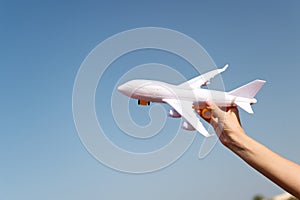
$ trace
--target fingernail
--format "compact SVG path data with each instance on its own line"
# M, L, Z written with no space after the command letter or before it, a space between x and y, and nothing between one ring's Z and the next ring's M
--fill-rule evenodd
M207 106L211 106L212 105L211 101L207 100L206 103Z

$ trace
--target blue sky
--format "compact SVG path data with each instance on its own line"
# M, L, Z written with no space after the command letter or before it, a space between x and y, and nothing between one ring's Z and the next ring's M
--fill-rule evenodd
M249 115L241 110L241 117L247 133L273 150L300 164L299 132L298 103L300 99L298 81L299 68L300 28L299 1L253 1L249 2L233 1L75 1L1 1L0 12L0 56L1 121L0 130L0 199L79 199L226 199L250 199L258 193L271 197L283 191L252 169L236 156L218 143L207 158L200 160L196 157L203 137L197 136L190 149L174 164L158 172L140 175L135 175L118 172L101 164L88 153L80 141L75 128L72 113L72 91L77 71L84 59L92 49L102 41L115 34L129 29L148 26L170 28L181 32L193 38L204 47L219 67L229 62L230 67L222 76L227 91L257 78L265 79L267 83L257 96L259 103L253 106L256 115ZM144 52L142 58L130 55L124 63L140 64L151 61L160 62L171 65L177 60L167 55L157 56L159 52ZM117 69L112 67L109 73L115 81L120 76ZM114 138L116 143L130 146L130 141L124 141L121 136ZM186 78L192 78L194 74L184 69ZM107 128L116 129L116 123L107 123ZM107 77L103 84L113 84ZM148 149L153 148L144 141ZM97 99L101 99L101 94L97 94ZM100 119L104 116L98 113ZM110 90L103 90L109 94ZM97 107L102 108L100 102Z

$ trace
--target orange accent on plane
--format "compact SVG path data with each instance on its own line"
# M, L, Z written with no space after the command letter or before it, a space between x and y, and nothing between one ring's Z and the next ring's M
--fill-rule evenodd
M210 120L212 116L211 109L209 109L203 105L202 106L200 105L193 105L192 108L195 109L198 114L203 118L207 120Z
M201 117L202 117L207 120L210 120L212 116L211 109L205 108L201 110Z
M138 101L138 105L146 106L151 104L150 103L149 101L139 100Z

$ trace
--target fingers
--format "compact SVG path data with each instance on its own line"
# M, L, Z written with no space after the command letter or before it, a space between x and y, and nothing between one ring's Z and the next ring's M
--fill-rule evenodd
M206 103L206 107L211 113L211 118L204 117L202 112L203 112L204 107L195 106L193 107L198 114L206 121L212 124L213 125L212 123L217 124L223 122L225 117L225 112L220 109L216 104L210 101L207 101ZM213 119L213 120L211 123L211 119Z
M236 106L234 106L223 108L227 111L224 111L213 102L211 101L206 101L206 106L210 111L211 109L211 114L212 114L210 119L208 118L203 117L201 112L202 112L201 108L200 108L196 106L194 108L199 115L213 126L215 130L218 129L222 129L223 126L225 122L225 117L230 115L234 115L237 119L240 125L240 122L239 113Z
M219 120L217 119L219 118L212 117L209 122L212 126L214 128L215 132L219 138L222 134L224 126L224 122L223 122Z
M228 110L228 112L233 113L236 117L240 125L241 125L241 123L239 115L239 111L237 107L229 107Z
M206 101L206 104L209 109L211 109L212 113L212 116L216 118L218 118L218 120L223 119L224 119L225 112L220 109L216 104L210 101Z

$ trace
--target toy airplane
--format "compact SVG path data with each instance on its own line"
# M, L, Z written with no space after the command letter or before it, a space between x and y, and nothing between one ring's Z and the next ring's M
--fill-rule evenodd
M206 101L210 100L220 107L239 106L247 112L252 114L253 112L251 105L257 102L257 101L254 97L265 83L263 80L255 80L249 83L229 92L225 92L200 88L202 86L209 84L210 79L223 72L229 67L226 65L221 69L213 70L190 80L179 85L173 85L163 82L151 80L131 80L118 87L118 91L131 98L137 99L139 105L145 106L150 105L150 102L168 103L173 108L169 112L169 116L175 118L183 117L184 119L182 124L182 128L188 130L196 130L203 135L207 137L211 136L200 121L195 112L195 108L199 109L202 117L210 120L211 114L206 107Z

